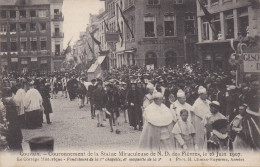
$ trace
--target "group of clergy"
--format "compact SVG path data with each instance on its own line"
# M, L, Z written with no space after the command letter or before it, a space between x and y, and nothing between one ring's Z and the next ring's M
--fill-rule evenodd
M169 98L171 104L169 109L164 103L165 99L163 93L155 90L153 85L149 83L147 87L149 93L145 96L143 106L143 115L144 123L143 130L140 137L139 144L139 149L149 151L168 151L181 149L182 150L211 150L220 151L243 150L258 150L260 147L260 136L259 127L255 118L259 118L260 115L249 110L246 104L241 103L239 106L239 112L231 122L220 112L220 103L217 101L209 101L207 98L207 90L202 86L198 86L198 93L199 97L197 98L192 106L186 102L185 92L180 89L177 93L177 100Z

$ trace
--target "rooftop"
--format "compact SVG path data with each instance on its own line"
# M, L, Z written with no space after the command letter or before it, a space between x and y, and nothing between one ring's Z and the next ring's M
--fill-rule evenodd
M51 3L61 3L64 1L62 0L0 0L0 6L21 6L36 5L47 5Z

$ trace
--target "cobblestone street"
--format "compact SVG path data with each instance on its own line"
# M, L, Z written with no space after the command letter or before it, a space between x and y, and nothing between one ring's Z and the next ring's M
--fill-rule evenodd
M30 150L29 145L29 140L34 137L43 136L52 136L54 139L54 151L63 150L102 150L106 149L113 150L133 150L137 149L139 137L141 132L139 131L135 131L128 123L124 123L123 114L122 112L119 119L121 132L118 136L115 132L111 133L110 131L108 118L104 123L106 127L97 127L97 120L90 117L90 107L88 103L83 109L79 109L78 100L70 101L66 99L59 94L57 99L52 99L51 101L54 112L51 114L51 118L52 124L48 125L45 120L45 114L44 117L44 121L42 129L36 129L34 130L22 129L24 141L23 144L23 148L26 152Z

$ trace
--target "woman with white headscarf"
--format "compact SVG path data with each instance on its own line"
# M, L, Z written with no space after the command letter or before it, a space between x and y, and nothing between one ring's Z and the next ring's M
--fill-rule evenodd
M209 106L211 102L208 100L207 99L207 93L206 89L202 86L200 86L198 90L199 97L197 99L194 103L192 107L192 122L194 126L196 135L195 139L199 149L206 149L207 140L206 135L206 127L205 129L206 122L206 118L210 116L211 112L210 111L210 106Z

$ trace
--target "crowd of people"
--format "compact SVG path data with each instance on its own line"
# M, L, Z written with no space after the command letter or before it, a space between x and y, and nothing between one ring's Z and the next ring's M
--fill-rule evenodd
M259 117L259 103L260 99L259 84L259 76L255 75L245 76L242 83L236 84L234 72L212 71L203 69L195 65L187 64L182 66L157 68L148 70L144 67L125 67L104 72L102 78L98 78L92 79L89 83L86 73L73 71L67 72L57 72L53 74L34 74L21 76L15 73L3 75L3 83L2 96L0 107L2 113L0 118L2 129L12 131L7 135L1 135L6 137L7 142L10 149L20 150L22 139L21 127L33 129L42 127L44 112L47 124L51 124L49 115L52 111L50 100L52 98L58 98L57 94L60 90L63 96L71 101L79 99L79 108L84 109L85 104L89 102L90 108L90 117L97 120L97 128L101 128L105 126L104 121L108 119L111 133L120 134L120 123L118 119L122 114L124 122L129 124L135 130L141 131L139 146L140 150L172 150L176 149L189 150L199 150L203 149L214 150L258 150L260 146Z

